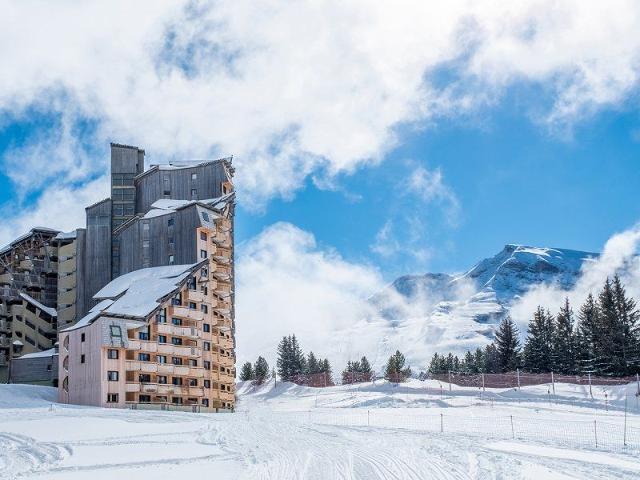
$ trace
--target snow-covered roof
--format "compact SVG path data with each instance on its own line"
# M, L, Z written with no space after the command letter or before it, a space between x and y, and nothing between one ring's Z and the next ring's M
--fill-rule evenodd
M49 234L56 234L60 231L46 227L34 227L28 232L20 236L15 239L10 243L0 248L0 254L6 253L19 243L33 235L38 232L41 232Z
M191 205L195 204L219 210L223 209L226 205L234 196L234 192L222 196L210 199L196 200L161 199L155 201L151 206L151 210L145 214L143 218L151 218L176 212L176 211Z
M192 273L201 263L194 264L154 267L137 270L118 277L101 289L93 298L98 299L110 299L114 302L101 312L116 315L124 315L132 317L145 317L155 310L159 305L159 300L176 290L182 281Z
M72 326L61 330L62 332L69 331L85 327L93 322L97 318L99 317L103 310L113 304L113 300L109 299L104 299L94 306L90 310L87 314Z
M57 317L57 312L55 308L45 306L27 294L22 292L18 293L22 298L36 307L42 311L46 312L48 314L53 317Z
M36 358L51 357L55 355L59 355L55 348L52 348L47 350L43 351L26 354L19 357L17 358L19 359Z
M61 232L56 235L55 240L72 240L77 238L77 230L73 230L69 232Z

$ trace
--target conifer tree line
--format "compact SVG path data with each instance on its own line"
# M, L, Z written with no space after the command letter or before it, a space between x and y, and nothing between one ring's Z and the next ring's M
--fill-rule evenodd
M589 374L608 376L619 376L632 375L640 372L640 314L635 300L629 296L619 277L615 276L612 280L608 278L596 296L590 294L575 314L567 298L556 315L541 306L537 308L528 324L528 332L523 347L520 342L518 328L509 316L503 320L496 331L494 342L473 352L468 351L462 359L450 353L446 355L434 354L429 366L429 373L441 374L449 371L467 373L498 373L514 371L518 368L530 373Z
M277 368L278 374L283 381L292 381L296 383L306 384L310 381L310 376L321 374L325 380L324 384L332 384L331 377L332 369L329 360L319 358L312 352L305 356L295 335L284 336L278 346L277 352L278 356L277 361Z
M342 384L348 384L364 382L368 382L372 380L374 375L369 362L365 355L358 361L348 361L346 368L342 372Z
M270 371L268 363L264 357L259 356L255 363L247 362L243 364L240 374L240 380L245 381L251 380L256 385L260 385L270 378Z

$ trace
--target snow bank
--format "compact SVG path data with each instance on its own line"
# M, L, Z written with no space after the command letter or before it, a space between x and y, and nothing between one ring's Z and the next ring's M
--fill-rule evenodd
M57 401L57 389L52 387L30 385L12 384L0 384L0 408L33 408L48 407L52 403Z

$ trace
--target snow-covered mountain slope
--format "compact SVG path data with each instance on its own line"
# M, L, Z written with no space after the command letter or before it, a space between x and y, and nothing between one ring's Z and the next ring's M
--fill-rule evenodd
M372 356L379 369L394 350L401 349L415 369L424 369L434 352L456 352L460 354L492 341L495 326L508 314L512 303L534 286L542 284L553 284L564 290L570 289L579 277L582 265L595 260L599 254L564 249L532 247L508 244L495 256L483 260L461 275L435 274L401 276L385 289L371 297L370 301L377 313L346 332L340 349L354 357L356 352Z

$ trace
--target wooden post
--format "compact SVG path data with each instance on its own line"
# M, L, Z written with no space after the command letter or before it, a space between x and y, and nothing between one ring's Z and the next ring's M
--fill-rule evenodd
M594 420L594 432L595 444L596 448L598 447L597 434L597 422L598 421Z
M551 374L552 386L554 396L556 394L555 389L554 374L552 370Z
M443 415L442 413L440 414L441 418L441 433L443 433Z
M511 415L510 418L512 434L512 439L515 439L514 427L513 420L513 415Z
M482 391L485 392L485 380L484 373L481 374L482 378Z
M590 397L593 398L592 390L591 379L591 373L588 373L589 389Z
M452 390L451 383L451 372L449 369L448 374L449 390L450 391Z
M370 412L371 411L367 410L367 425L369 428L370 424Z
M518 390L520 390L521 389L520 380L519 367L517 370L517 382Z
M625 392L625 402L624 421L624 426L623 445L626 446L627 444L627 400L628 394L629 393Z

